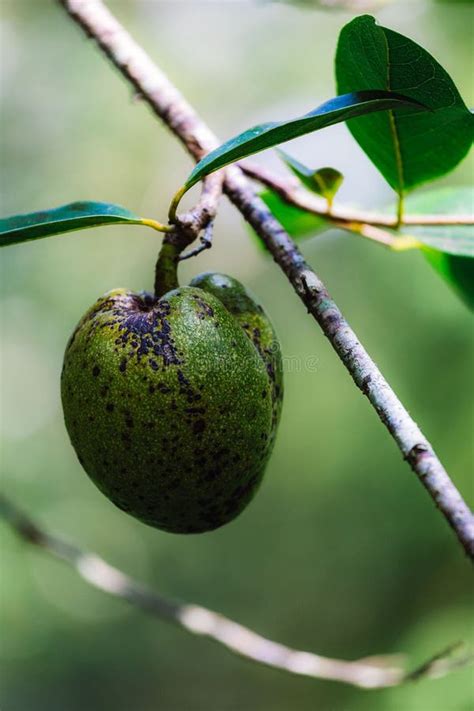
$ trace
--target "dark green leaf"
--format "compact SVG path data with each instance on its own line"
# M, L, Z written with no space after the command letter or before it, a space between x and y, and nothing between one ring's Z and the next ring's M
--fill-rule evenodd
M340 34L336 56L336 72L338 91L343 92L377 88L400 92L428 106L432 112L415 111L401 115L390 112L359 118L349 124L350 131L390 185L400 193L421 183L443 175L452 169L465 157L473 141L474 118L467 108L450 76L430 54L417 44L404 36L376 24L373 17L361 16L346 25Z
M38 212L13 216L0 220L0 247L11 245L76 230L103 225L124 223L133 224L141 224L156 227L156 222L141 218L123 207L107 203L85 201L72 203L56 208Z
M286 121L265 123L254 127L232 138L204 157L194 168L184 186L186 191L207 175L233 162L290 140L343 121L372 112L398 108L423 109L423 105L402 95L382 90L383 91L372 91L354 92L340 96L326 102L304 116Z
M330 206L331 205L335 195L343 182L344 176L336 169L329 167L324 167L318 170L314 170L304 165L288 154L281 150L277 151L285 163L306 188L325 198Z
M408 226L402 228L401 232L414 236L425 245L421 249L429 262L438 272L454 289L470 308L474 308L474 225L454 225L450 226L429 227L421 226L414 227ZM452 188L448 187L430 191L409 197L407 201L407 213L414 215L419 214L472 215L474 202L474 190L468 187Z

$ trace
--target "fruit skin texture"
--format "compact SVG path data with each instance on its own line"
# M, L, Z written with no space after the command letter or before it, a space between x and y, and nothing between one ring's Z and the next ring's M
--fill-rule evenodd
M121 289L112 290L99 299L83 317L67 345L61 379L61 393L66 427L80 462L92 480L115 505L149 525L175 533L198 533L218 528L236 517L250 502L260 483L273 445L281 409L282 389L282 367L278 341L268 318L240 283L222 274L204 274L195 278L190 286L179 287L158 298Z

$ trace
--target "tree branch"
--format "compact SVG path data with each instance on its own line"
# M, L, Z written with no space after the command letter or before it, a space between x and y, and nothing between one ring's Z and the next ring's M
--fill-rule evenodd
M212 223L216 215L220 198L222 194L224 174L217 172L206 177L204 181L200 199L193 209L177 218L177 226L180 232L188 236L188 243L184 246L188 246L202 231L207 229Z
M267 639L247 628L207 608L192 604L182 604L159 595L108 563L96 554L83 551L74 545L46 532L8 500L0 495L0 515L24 541L40 548L74 568L81 578L97 589L122 599L147 613L172 623L192 634L209 638L236 654L252 661L281 671L313 678L331 680L369 689L395 686L410 680L443 675L470 662L471 658L468 654L451 658L453 647L435 657L407 675L402 668L394 663L394 657L389 656L350 662L321 656L307 652L295 650Z
M326 200L318 197L303 189L298 181L292 177L284 178L262 167L249 162L238 164L247 176L276 192L284 201L307 212L321 217L342 227L347 223L358 223L378 227L383 227L395 229L401 225L416 226L458 226L474 224L474 217L468 214L452 215L410 215L404 214L400 224L397 217L333 205L329 212Z
M247 181L238 166L230 166L224 172L224 189L230 199L263 240L309 312L318 322L358 387L367 397L396 442L404 457L452 528L469 557L474 560L474 517L436 455L432 447L397 397L344 318L322 282L305 261L300 251ZM218 145L218 140L184 98L113 16L100 0L59 0L69 14L99 46L105 54L135 88L154 111L179 139L196 161Z

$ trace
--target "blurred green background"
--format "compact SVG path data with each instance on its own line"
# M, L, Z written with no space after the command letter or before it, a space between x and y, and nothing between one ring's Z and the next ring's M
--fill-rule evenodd
M285 408L277 445L258 497L236 522L209 535L180 537L147 528L112 506L86 478L67 439L59 402L59 376L65 343L77 320L99 295L113 287L151 288L159 237L139 227L103 228L10 248L1 253L2 426L1 463L3 489L48 528L93 551L165 594L212 607L287 645L347 659L380 653L407 652L413 665L473 631L471 568L446 524L400 456L395 445L276 266L257 249L239 215L224 202L218 219L213 249L182 266L182 281L199 271L217 268L247 282L266 306L280 334L287 363ZM187 635L89 587L64 565L22 543L1 523L1 711L290 711L467 711L473 708L472 669L461 670L447 678L392 690L367 692L328 682L286 676L238 659L208 641ZM80 199L109 200L163 220L171 196L187 175L191 163L181 148L52 1L2 0L2 214L27 212ZM284 118L307 110L335 94L332 61L339 30L351 15L265 2L147 1L109 3L223 139L261 120ZM358 238L332 232L303 243L304 254L325 281L364 344L428 436L464 495L472 502L472 331L469 312L417 253L393 255ZM474 103L471 67L473 5L418 1L389 4L377 14L382 23L421 42L447 68L469 105ZM394 196L342 125L290 144L291 153L315 167L331 164L347 175L340 198L369 208L384 204ZM465 184L472 179L472 162L466 161L440 184ZM283 171L273 153L260 156L261 163Z

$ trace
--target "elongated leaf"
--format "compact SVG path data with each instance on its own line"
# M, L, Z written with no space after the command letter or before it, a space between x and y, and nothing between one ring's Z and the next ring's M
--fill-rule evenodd
M464 103L453 81L440 64L426 51L412 40L377 24L372 16L361 16L346 25L340 34L336 56L336 74L338 91L342 93L370 88L387 89L402 93L428 106L433 111L396 114L390 112L359 118L349 123L349 129L360 145L391 186L400 193L421 183L443 175L455 167L466 155L472 143L474 130L474 118Z
M433 267L454 289L470 308L474 310L474 225L454 225L453 226L421 227L406 226L400 232L415 236L424 245L421 249L427 260ZM411 214L441 214L452 215L461 214L472 215L474 204L474 191L471 187L452 188L448 187L410 196L407 201L407 212Z
M157 223L152 220L147 220L122 207L108 203L83 201L71 203L60 207L38 212L17 215L5 218L0 220L0 247L7 246L54 235L96 226L125 223L146 225L156 228Z
M354 92L337 97L326 102L304 116L286 121L265 123L254 127L229 140L203 158L194 168L184 186L186 191L207 175L233 162L282 143L328 126L372 112L410 107L410 109L424 110L423 104L399 94L383 90Z
M330 206L334 197L344 180L344 176L336 169L329 167L324 167L317 170L312 169L304 165L282 150L278 150L279 155L285 163L307 189L325 198Z

